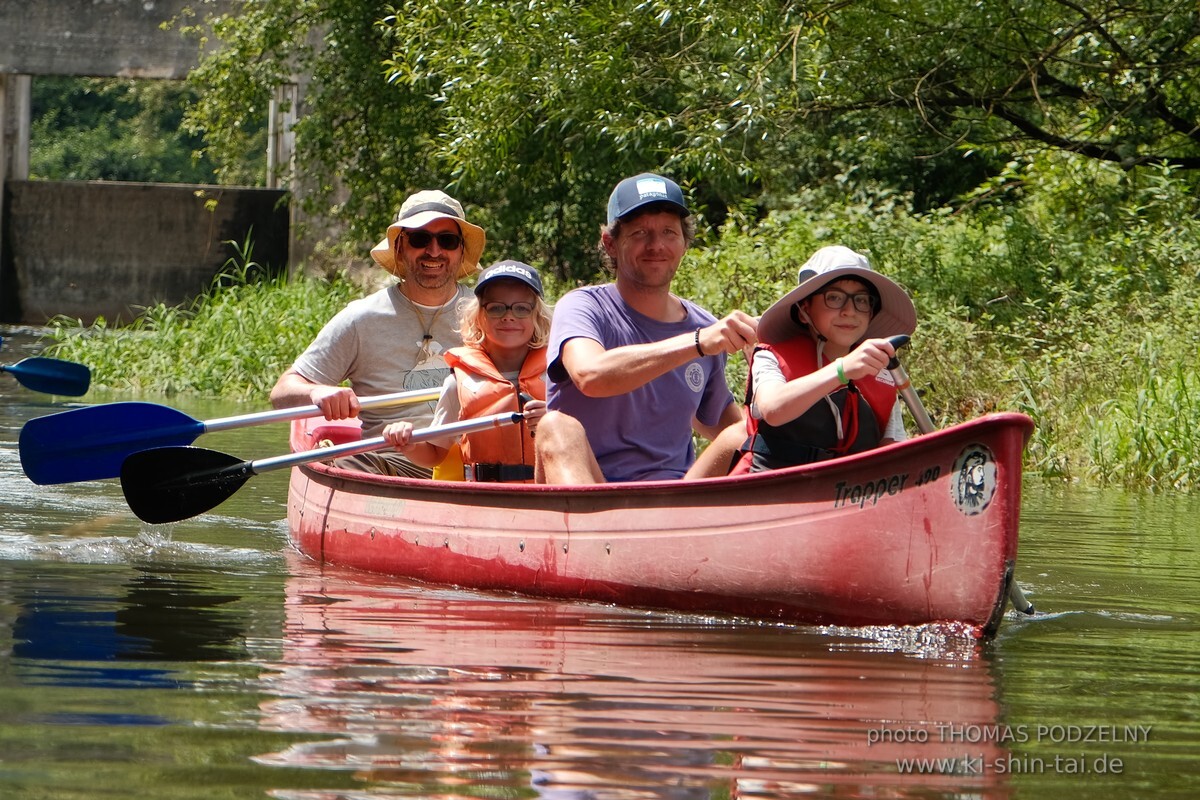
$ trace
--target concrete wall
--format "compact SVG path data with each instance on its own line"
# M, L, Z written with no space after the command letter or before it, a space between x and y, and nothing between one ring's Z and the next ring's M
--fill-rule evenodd
M200 54L198 41L180 34L178 25L164 28L164 24L178 19L185 24L196 24L211 14L233 10L237 4L228 0L0 0L0 72L40 75L182 79L195 64ZM186 9L195 9L201 17L181 17Z
M0 0L0 203L0 322L39 324L60 313L90 323L100 316L112 321L132 319L138 307L184 303L207 288L234 251L225 241L243 242L252 227L256 262L285 270L289 256L289 212L284 191L226 187L94 182L28 182L30 76L54 75L168 79L183 79L201 56L198 39L181 34L183 25L203 25L210 16L240 9L240 0ZM289 163L291 142L287 124L275 125L269 173Z
M288 193L280 190L187 185L95 182L8 181L5 187L4 251L0 267L0 322L39 324L60 313L90 324L100 315L109 320L130 320L141 306L184 303L207 288L234 252L227 239L241 244L253 228L254 260L281 272L288 262Z

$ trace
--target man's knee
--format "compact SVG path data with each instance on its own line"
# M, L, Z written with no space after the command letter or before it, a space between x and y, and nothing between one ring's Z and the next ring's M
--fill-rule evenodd
M548 411L538 423L537 432L535 439L537 451L541 453L551 453L561 448L569 447L581 437L587 438L581 425L574 417L558 411Z

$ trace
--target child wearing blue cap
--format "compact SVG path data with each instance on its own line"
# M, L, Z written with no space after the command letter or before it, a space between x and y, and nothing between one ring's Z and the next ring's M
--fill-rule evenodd
M520 424L467 435L458 440L462 455L464 479L492 482L528 482L533 479L535 458L533 435L538 421L545 412L545 386L543 378L551 317L549 307L545 304L540 276L532 266L510 259L493 264L482 273L471 297L460 306L459 320L463 346L450 349L444 357L453 371L443 384L441 396L434 413L434 426L510 411L523 411L526 420ZM406 421L385 426L383 437L414 463L432 467L442 463L456 442L454 438L411 443L412 425Z

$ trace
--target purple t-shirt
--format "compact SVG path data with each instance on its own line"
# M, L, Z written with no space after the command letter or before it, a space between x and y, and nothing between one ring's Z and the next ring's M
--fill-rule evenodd
M586 397L574 386L561 362L561 348L570 338L583 337L597 341L607 350L628 345L660 341L716 322L710 313L684 299L686 319L668 324L654 320L627 306L613 284L573 289L555 304L548 354L547 407L574 416L583 426L603 474L609 482L681 478L693 462L692 423L693 417L708 425L715 425L733 398L725 382L725 355L697 357L685 364L626 394L603 398Z

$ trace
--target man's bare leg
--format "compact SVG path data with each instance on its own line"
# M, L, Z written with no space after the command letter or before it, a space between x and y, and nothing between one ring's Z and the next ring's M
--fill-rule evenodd
M574 418L561 412L550 411L539 421L536 432L536 454L535 483L564 485L595 484L606 482L593 453L582 425Z
M747 436L745 422L739 422L725 428L708 445L685 475L684 480L725 476L729 473L734 455L745 441Z

